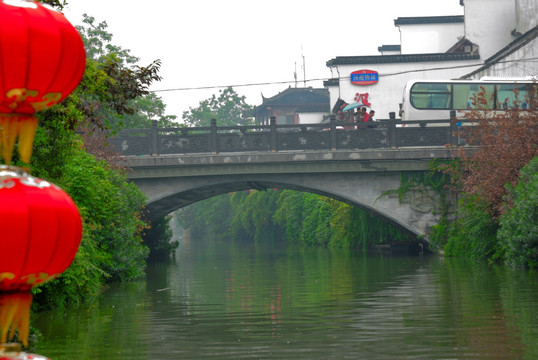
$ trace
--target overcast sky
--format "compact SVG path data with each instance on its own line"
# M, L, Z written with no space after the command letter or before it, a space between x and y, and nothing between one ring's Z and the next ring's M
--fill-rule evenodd
M247 103L259 106L262 102L262 96L271 97L291 86L295 86L293 72L297 72L298 87L303 87L306 76L306 86L322 87L322 81L332 76L325 63L336 56L378 55L377 46L399 44L399 33L393 22L397 17L422 16L463 15L463 9L458 0L333 0L329 1L295 0L274 0L268 1L244 0L70 0L64 13L73 25L82 25L82 14L93 16L99 22L106 21L109 32L113 34L113 43L131 51L133 55L141 59L139 65L144 66L157 59L162 60L161 75L163 80L153 85L151 90L171 90L157 92L167 106L167 114L181 117L182 113L221 90L218 86L273 83L269 85L238 86L233 88L238 94L246 96ZM210 89L194 89L192 88L215 87Z

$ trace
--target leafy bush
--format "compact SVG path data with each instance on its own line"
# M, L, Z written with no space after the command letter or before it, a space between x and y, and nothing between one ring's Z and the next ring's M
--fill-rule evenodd
M101 270L100 266L109 262L111 257L110 254L96 246L91 239L88 232L84 232L79 249L71 266L55 280L33 289L34 297L33 307L37 311L48 309L55 309L63 307L67 305L72 306L77 306L84 302L90 302L96 298L101 292L104 286L105 280L109 277L107 273Z
M330 223L332 215L331 208L324 198L313 194L305 193L303 194L304 208L303 222L302 226L301 237L304 245L327 246L331 239L331 227Z
M100 267L113 279L122 280L133 280L144 276L145 259L147 258L149 250L142 242L142 233L146 225L141 218L141 211L145 202L145 197L135 185L127 182L125 176L109 168L105 162L97 160L92 156L80 150L77 155L65 166L62 184L64 190L70 194L79 208L84 219L85 227L98 248L105 250L111 255L111 260L105 263Z
M152 222L150 227L143 236L145 244L149 247L149 259L154 260L160 260L168 258L172 255L179 245L179 241L171 241L172 237L172 230L170 226L171 216L165 216Z
M461 199L458 208L457 220L448 228L447 241L444 249L446 255L468 257L477 260L493 259L498 255L500 250L496 236L498 227L497 223L493 219L491 214L485 201L476 196L467 195Z
M125 176L109 168L105 162L96 160L93 156L88 154L80 146L71 148L62 165L56 165L59 169L51 169L62 176L53 181L67 192L77 205L83 221L83 235L78 252L71 266L56 280L36 289L36 304L40 307L56 307L64 305L75 305L92 298L100 292L106 280L133 280L144 276L145 261L148 255L148 249L142 242L141 234L146 225L141 218L141 212L146 198L136 186L127 182ZM41 143L48 144L47 138L42 138ZM45 150L54 146L44 146Z
M538 157L534 157L521 171L519 181L515 187L507 186L509 193L509 201L514 204L505 212L500 221L500 228L498 233L498 237L505 250L505 260L507 264L518 267L538 268Z

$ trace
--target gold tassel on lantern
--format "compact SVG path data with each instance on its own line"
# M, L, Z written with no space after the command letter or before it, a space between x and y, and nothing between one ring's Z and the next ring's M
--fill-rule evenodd
M16 141L18 137L18 152L21 159L24 163L29 163L32 154L32 150L35 133L37 126L37 119L32 116L17 114L0 114L0 152L6 164L10 165Z
M2 344L13 339L17 330L18 334L18 341L22 343L24 346L28 346L30 308L32 300L32 296L30 292L17 292L11 293L0 293L0 344Z

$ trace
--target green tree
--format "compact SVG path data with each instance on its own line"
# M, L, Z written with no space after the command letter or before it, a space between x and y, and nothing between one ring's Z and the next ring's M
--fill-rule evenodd
M140 60L131 54L129 50L124 49L111 43L113 35L107 31L107 22L96 23L96 18L83 14L83 25L76 27L84 42L87 55L85 77L78 88L75 95L79 100L79 107L84 114L87 126L91 129L97 128L101 130L116 129L121 128L124 115L134 115L137 110L135 100L149 95L149 87L155 80L160 82L161 78L158 74L161 64L160 60L156 60L147 66L135 65ZM151 99L155 99L154 95Z
M165 115L166 106L160 97L153 93L150 93L145 96L134 99L131 105L135 111L131 114L127 114L123 116L122 127L128 129L147 128L151 127L151 120L157 120L157 126L161 128L172 127L177 127L180 125L174 121L178 118L174 115Z
M42 3L45 3L59 10L63 10L64 6L68 5L66 0L36 0Z
M307 245L312 246L327 246L331 238L331 228L330 224L331 218L331 209L325 198L314 194L304 193L303 195L303 209L304 213L301 235L302 242Z
M245 197L241 207L235 207L233 222L239 222L244 230L244 232L256 241L262 239L266 239L277 233L278 229L273 222L273 215L276 209L276 200L279 195L279 191L271 190L262 191L252 190L247 197Z
M106 47L107 52L88 58L84 75L80 85L64 102L38 114L39 126L36 134L32 167L33 175L46 179L60 186L72 197L80 211L83 222L83 234L79 250L71 266L56 280L36 289L36 306L54 307L70 304L76 304L93 297L100 292L107 280L133 280L144 276L145 261L148 256L148 248L142 240L142 233L148 226L143 220L144 195L132 184L128 182L121 166L114 166L109 153L96 153L98 157L87 152L89 146L73 130L83 128L94 128L107 129L118 124L117 120L126 114L132 114L136 111L133 100L149 95L147 88L152 81L158 80L159 63L154 63L147 68L127 67L135 59L130 57L128 52ZM92 36L108 39L104 27L97 27Z
M192 234L199 236L211 236L219 240L228 239L230 234L230 225L236 209L233 208L231 197L235 195L225 194L221 194L208 199L203 200L178 210L178 219L183 227L190 230ZM240 194L241 192L235 193Z
M132 65L138 63L140 59L132 54L129 49L124 49L120 46L112 44L113 34L108 32L108 24L104 21L98 23L94 17L84 13L82 21L84 25L78 25L76 28L81 36L85 47L87 58L88 59L103 63L113 55L121 65Z
M513 204L502 217L500 221L499 239L505 251L505 260L510 266L533 268L538 268L538 157L534 157L521 171L518 184L515 186L508 186L510 202Z
M124 280L133 280L143 276L148 249L142 242L141 235L146 226L141 217L145 196L132 184L127 182L125 175L111 168L104 162L96 159L81 147L73 146L65 157L61 166L60 177L52 181L60 186L73 198L81 215L83 223L83 236L79 250L71 266L56 280L36 289L35 304L41 307L56 307L69 304L74 305L86 300L91 299L101 291L105 281L113 279ZM48 144L47 137L40 134L42 143ZM72 140L80 145L80 140ZM36 171L40 170L40 166L36 166Z
M193 204L181 211L180 218L185 228L189 228L194 235L212 235L219 239L242 239L260 241L282 239L290 243L305 246L321 246L345 248L357 248L366 251L372 244L400 242L413 240L413 238L385 221L363 210L324 196L303 192L287 190L243 191L228 195L222 195Z
M293 243L300 244L302 231L303 217L305 216L304 205L304 200L303 193L290 190L283 190L280 194L277 200L275 213L274 213L273 217L276 224L283 228L284 234L289 241Z
M143 236L144 242L148 247L150 251L149 258L151 260L162 260L168 258L172 255L179 245L179 242L171 240L173 233L170 224L171 216L165 216L150 223L151 227L147 229Z
M190 126L202 127L206 127L210 125L210 120L213 118L217 119L217 126L230 126L249 125L253 124L252 116L254 107L246 103L245 96L240 96L230 87L223 90L220 90L218 96L214 94L208 99L201 101L197 108L191 108L183 113L183 119L185 123Z

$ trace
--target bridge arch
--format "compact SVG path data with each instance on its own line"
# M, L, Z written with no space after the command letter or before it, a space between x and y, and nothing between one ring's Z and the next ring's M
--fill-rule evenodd
M405 194L403 198L389 192L400 188L401 172L389 172L385 173L373 172L323 173L250 174L228 174L224 175L152 178L136 178L131 180L148 196L147 208L150 220L156 219L182 207L224 193L253 189L260 190L276 188L294 190L318 194L338 200L374 213L394 225L409 233L426 239L430 228L439 222L441 213L441 203L439 194L425 187L419 187Z

